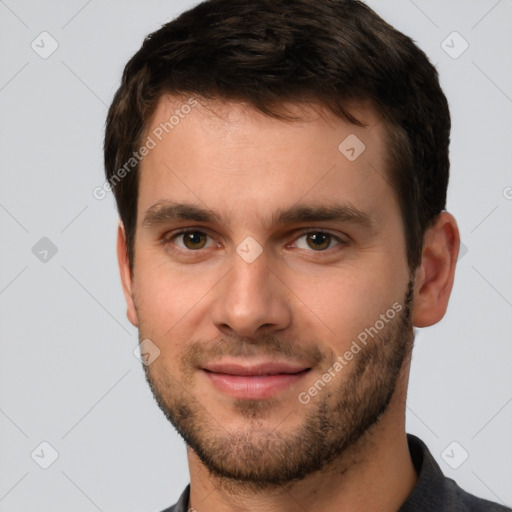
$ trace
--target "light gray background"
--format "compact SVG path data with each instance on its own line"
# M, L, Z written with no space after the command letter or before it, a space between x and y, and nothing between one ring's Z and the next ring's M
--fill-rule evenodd
M2 347L0 361L0 510L4 512L39 511L157 511L173 503L189 480L183 443L154 403L133 352L137 339L136 331L126 319L115 256L116 212L111 194L101 202L93 197L92 190L103 183L102 144L105 115L127 59L139 48L144 36L192 5L193 1L0 0L0 134L1 156L0 215L0 330ZM512 0L398 0L382 2L368 2L392 24L414 38L438 67L453 115L452 162L449 208L457 217L467 253L460 259L451 304L446 319L439 325L419 332L414 355L408 406L408 430L426 441L445 473L469 491L492 500L512 504L512 334L512 142ZM41 58L30 46L43 30L49 32L60 46L48 59ZM31 250L45 236L57 246L57 253L43 262ZM30 457L42 464L51 462L51 450L39 444L48 441L60 456L46 471ZM465 449L470 456L456 471L448 466L462 459ZM470 47L455 59L465 43L451 32L458 31ZM441 453L454 441L460 444L450 447L444 460Z

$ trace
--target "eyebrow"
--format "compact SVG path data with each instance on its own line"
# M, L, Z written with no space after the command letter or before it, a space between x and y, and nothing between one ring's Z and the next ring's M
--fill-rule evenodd
M289 209L278 211L273 217L273 223L278 225L281 224L289 224L305 222L333 221L359 224L364 227L374 229L374 223L370 215L350 205L328 205L326 206L295 206Z
M213 211L191 204L186 204L167 202L159 202L148 209L145 215L142 225L148 227L159 225L178 220L185 220L208 223L221 222L221 217Z
M375 225L370 215L350 205L327 205L317 206L313 205L307 206L297 205L287 209L279 210L272 215L272 225L283 225L310 222L333 221L358 224L369 229L374 229ZM195 205L169 202L159 202L148 209L142 223L143 227L151 227L179 220L185 220L206 223L224 223L222 217L212 210Z

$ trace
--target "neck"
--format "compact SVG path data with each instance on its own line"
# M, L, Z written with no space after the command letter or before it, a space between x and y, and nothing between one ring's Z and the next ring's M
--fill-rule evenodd
M407 372L404 372L387 410L375 425L369 429L361 439L328 467L309 476L298 482L293 482L277 489L254 490L254 486L245 486L241 483L226 482L212 476L192 450L188 449L191 489L189 506L200 512L207 510L218 512L237 512L251 510L265 511L294 512L298 509L311 510L338 510L346 512L361 512L371 510L382 512L397 512L413 489L417 476L409 452L405 430L405 391L407 387Z

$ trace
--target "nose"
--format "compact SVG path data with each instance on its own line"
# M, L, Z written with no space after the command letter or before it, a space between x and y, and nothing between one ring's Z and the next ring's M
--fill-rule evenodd
M259 335L273 333L287 328L292 320L290 297L287 296L287 289L268 266L265 256L261 256L254 262L248 263L236 255L233 267L215 290L216 295L212 307L212 321L222 333L249 338Z

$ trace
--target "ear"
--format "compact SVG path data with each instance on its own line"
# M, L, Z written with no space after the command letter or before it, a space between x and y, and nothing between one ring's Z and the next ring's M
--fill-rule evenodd
M138 318L133 297L133 279L129 263L125 231L123 223L119 221L117 236L117 252L118 262L123 291L127 306L127 316L129 321L136 327L138 326Z
M460 237L458 228L455 218L447 212L441 212L434 223L425 233L421 264L416 271L416 276L413 316L413 324L417 327L427 327L440 321L445 315L454 280L455 269L460 245Z

